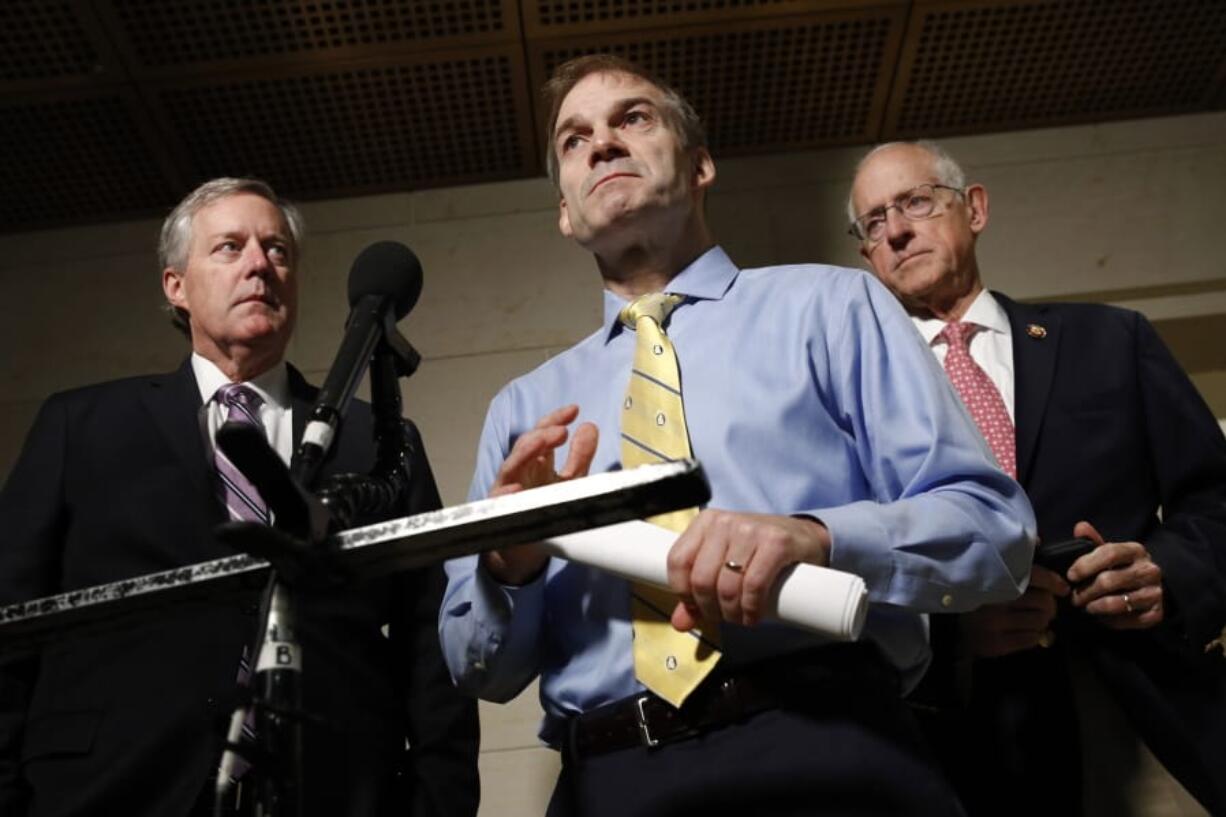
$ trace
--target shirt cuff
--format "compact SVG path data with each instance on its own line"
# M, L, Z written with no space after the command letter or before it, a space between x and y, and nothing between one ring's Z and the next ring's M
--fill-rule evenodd
M905 570L898 563L898 553L891 545L891 530L878 519L879 506L872 502L863 501L807 513L821 520L831 534L830 567L860 576L865 582L870 601L897 606L916 612L957 612L978 606L979 602L971 599L974 594L964 594L929 575L916 575Z
M517 645L525 647L534 643L544 606L545 570L527 584L516 586L501 584L481 566L475 572L472 614L477 626L477 637L471 640L469 647L468 664L475 672L483 674L489 671L504 652L514 652Z

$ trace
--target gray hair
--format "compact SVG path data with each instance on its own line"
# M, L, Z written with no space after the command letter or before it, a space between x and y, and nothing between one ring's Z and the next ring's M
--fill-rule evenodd
M854 180L870 159L880 152L899 147L916 147L932 155L936 180L939 184L961 190L966 188L966 177L964 171L954 158L937 143L933 141L920 139L912 141L894 141L881 144L868 151L857 163L853 177L853 189ZM849 192L847 203L848 223L854 222L857 217L852 193Z
M542 89L543 100L549 112L546 125L546 146L545 157L547 173L555 188L559 187L559 170L554 134L561 106L567 95L581 80L590 75L604 73L620 73L643 80L660 91L662 96L662 111L665 119L679 139L681 148L687 153L696 148L707 147L707 137L701 120L690 103L672 86L643 67L623 58L610 54L599 53L574 58L558 66Z
M288 227L291 257L296 262L299 257L299 249L305 236L305 224L299 210L292 204L279 198L269 184L258 179L222 177L205 182L190 193L172 210L163 223L158 244L158 257L161 271L168 268L183 272L186 268L192 235L192 220L200 210L221 199L240 194L254 194L267 200L278 208ZM166 307L173 325L190 337L190 332L187 312L168 303Z

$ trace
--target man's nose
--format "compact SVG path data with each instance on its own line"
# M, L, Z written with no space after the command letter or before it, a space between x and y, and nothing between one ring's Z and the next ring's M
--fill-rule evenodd
M602 127L593 132L591 148L589 155L590 164L594 166L600 162L606 162L629 154L615 129L607 127Z
M890 207L885 214L886 237L891 246L897 248L904 246L914 235L912 224L901 212L897 207Z
M263 275L271 271L272 265L265 248L258 240L252 239L244 248L243 258L247 274Z

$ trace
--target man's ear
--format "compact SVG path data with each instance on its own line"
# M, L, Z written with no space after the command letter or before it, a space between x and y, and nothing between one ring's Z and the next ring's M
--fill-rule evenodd
M188 309L187 301L183 279L184 274L170 267L163 269L162 278L163 291L168 303L177 308Z
M966 188L965 194L968 211L968 219L970 228L973 234L977 236L986 228L989 217L989 199L987 189L981 184L972 184Z
M704 147L695 149L693 157L693 184L696 189L709 189L714 182L716 177L716 168L712 157L708 149Z
M559 200L559 230L564 237L569 238L573 238L573 231L569 216L566 199L563 195Z

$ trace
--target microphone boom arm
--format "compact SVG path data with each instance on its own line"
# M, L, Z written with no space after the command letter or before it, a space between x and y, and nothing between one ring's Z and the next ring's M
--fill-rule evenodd
M371 400L374 420L375 463L369 475L343 474L333 477L317 494L332 516L332 530L349 528L357 524L370 524L403 513L409 504L414 446L402 417L402 400L397 377L409 377L416 369L421 357L395 328L395 321L390 315L385 327L385 336L375 346L370 366Z

